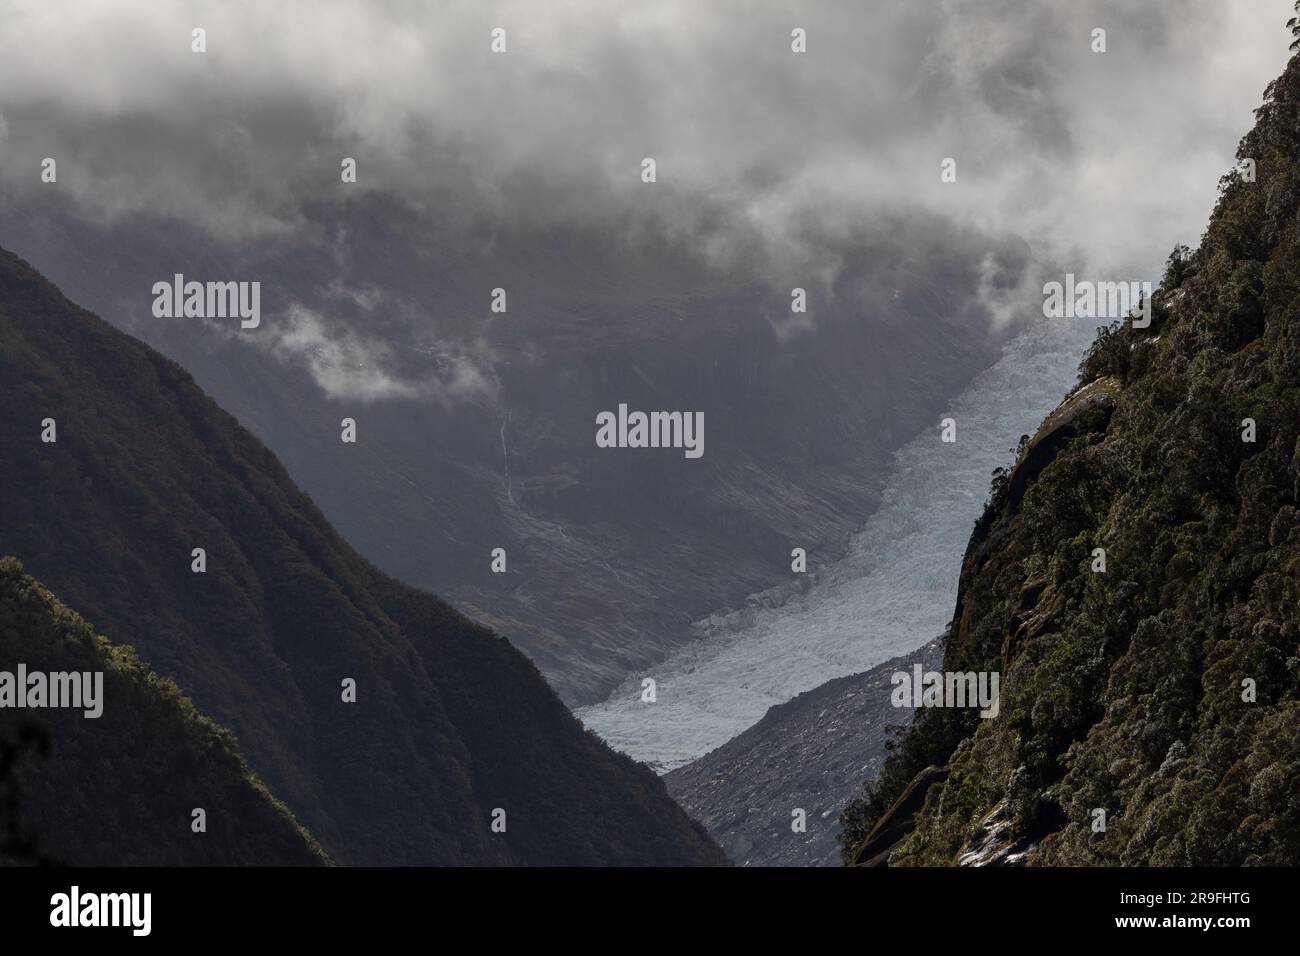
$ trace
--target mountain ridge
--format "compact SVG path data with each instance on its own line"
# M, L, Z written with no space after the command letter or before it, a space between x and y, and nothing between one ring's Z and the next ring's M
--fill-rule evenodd
M606 748L576 721L524 656L438 599L384 577L342 540L267 449L205 395L177 364L72 304L25 262L0 251L0 399L10 411L0 423L0 551L17 555L31 573L118 643L131 644L160 673L177 681L204 711L236 732L251 765L339 863L721 864L723 855L669 798L654 774ZM492 810L507 811L507 833L490 831ZM192 550L206 549L206 573L191 571ZM44 420L54 419L57 441L40 441ZM342 702L341 686L355 679L356 703Z
M1003 677L1001 718L985 721L957 708L922 713L867 798L850 805L842 816L844 863L881 865L1284 865L1300 861L1300 809L1288 783L1300 775L1300 509L1300 125L1300 59L1293 57L1256 112L1197 251L1176 247L1155 295L1150 328L1119 322L1102 332L1081 364L1079 383L1021 454L1012 470L998 475L966 552L944 666L949 671L998 671Z
M0 832L10 832L8 862L55 862L67 865L322 865L331 862L317 842L249 769L230 732L200 713L172 682L151 672L129 648L111 644L31 577L13 557L0 557L0 660L47 673L101 673L104 684L97 717L87 718L78 709L0 710L0 740L12 751L0 789L11 788L8 800L0 800L0 810L11 810ZM204 811L203 832L193 831L195 809Z

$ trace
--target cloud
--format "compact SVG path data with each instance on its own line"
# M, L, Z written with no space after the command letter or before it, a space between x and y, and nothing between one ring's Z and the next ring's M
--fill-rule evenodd
M836 242L886 215L934 215L999 238L1014 234L1075 269L1150 275L1176 241L1195 241L1265 83L1286 63L1288 0L1190 0L1177 4L1137 4L1115 0L934 0L784 3L483 0L443 3L166 3L149 0L22 1L8 5L0 38L0 179L34 194L42 156L59 158L59 188L73 194L86 215L108 220L140 211L185 220L229 242L310 230L309 206L350 196L338 177L344 155L359 162L358 191L388 193L436 218L440 228L542 230L561 224L625 236L669 237L720 269L745 269L778 288L792 272L826 279L837 271ZM640 160L657 159L659 182L640 183ZM939 162L957 159L958 183L940 183ZM507 53L489 51L489 30L507 29ZM791 53L790 30L807 29L808 53ZM190 30L207 30L208 53L190 52ZM1089 50L1093 27L1107 29L1107 53ZM340 361L358 345L331 338ZM379 376L366 379L377 392L399 387Z
M421 391L419 386L396 377L384 368L392 352L382 343L367 341L353 334L333 336L326 333L326 325L319 315L300 305L290 307L284 325L274 331L270 344L272 349L286 359L303 361L316 382L326 394L333 398L354 398L365 400L400 397L416 397Z
M448 405L458 401L496 399L497 384L488 364L464 348L433 344L419 349L419 361L402 361L392 345L378 339L368 338L326 320L322 315L301 303L294 303L268 329L266 335L251 340L288 363L302 365L329 398L365 401L432 398Z

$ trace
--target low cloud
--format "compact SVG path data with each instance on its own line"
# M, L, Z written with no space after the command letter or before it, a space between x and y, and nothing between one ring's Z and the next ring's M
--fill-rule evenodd
M459 346L431 345L416 349L403 362L392 345L378 339L367 338L332 323L308 307L297 303L290 306L279 321L271 323L265 335L252 339L286 362L303 366L323 392L331 398L370 401L388 399L435 399L446 403L479 399L490 400L496 397L497 385L489 366Z
M1287 61L1289 0L1189 0L1176 4L1136 4L1122 0L915 0L893 3L640 2L491 0L426 4L156 2L141 0L86 0L75 5L21 0L7 5L0 41L0 179L7 188L38 197L40 159L59 160L59 189L74 196L83 215L103 222L136 213L180 219L230 243L313 230L310 208L371 192L396 197L447 230L537 232L573 226L621 240L668 239L715 266L779 288L832 283L845 267L841 242L888 216L916 214L1000 241L1014 235L1074 271L1150 277L1176 241L1195 242L1263 88ZM330 321L309 311L292 314L279 349L307 363L326 389L383 397L422 387L385 367L400 360L370 340L330 331ZM1015 283L992 265L980 295L995 323L1010 321ZM451 356L446 390L473 392L482 385L473 361ZM345 187L338 174L343 156L357 159L359 182ZM507 29L507 53L489 51L490 29ZM640 162L654 156L660 181L642 184ZM207 30L208 53L189 51L193 27ZM940 183L940 161L957 160L957 183ZM807 30L807 54L791 53L790 31ZM1092 29L1107 30L1107 53L1091 52Z

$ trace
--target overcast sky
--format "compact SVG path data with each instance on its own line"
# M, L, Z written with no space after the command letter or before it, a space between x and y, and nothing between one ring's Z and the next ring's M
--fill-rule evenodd
M1015 233L1045 254L1115 277L1151 277L1176 241L1195 243L1264 87L1287 62L1289 0L848 0L841 2L533 0L430 3L213 2L0 0L0 178L9 188L37 189L41 157L58 159L59 183L98 217L140 210L179 216L227 236L294 229L301 201L338 194L340 158L357 158L360 189L390 190L451 225L476 217L515 226L577 221L604 229L668 231L724 266L744 242L761 242L776 263L817 257L810 235L847 236L886 210L924 209L995 234ZM640 162L649 155L659 164L652 202L640 181ZM940 161L957 159L958 183L940 183ZM491 28L507 30L507 53L489 51ZM791 29L807 30L807 54L791 53ZM207 53L189 51L195 26L207 30ZM1107 30L1107 53L1090 51L1094 27Z

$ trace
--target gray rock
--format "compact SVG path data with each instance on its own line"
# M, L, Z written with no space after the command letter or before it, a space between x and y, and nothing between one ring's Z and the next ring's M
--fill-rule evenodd
M664 777L670 792L710 832L737 866L839 866L839 813L877 775L884 759L888 727L910 724L914 711L894 708L890 703L891 675L920 663L928 670L942 665L942 640L935 639L908 656L898 657L860 674L832 680L781 705L770 708L762 720L721 747ZM798 808L806 813L806 833L792 832L792 811Z

